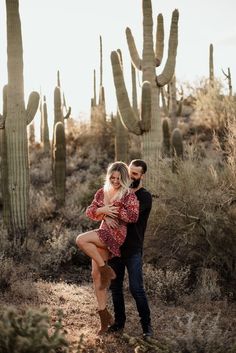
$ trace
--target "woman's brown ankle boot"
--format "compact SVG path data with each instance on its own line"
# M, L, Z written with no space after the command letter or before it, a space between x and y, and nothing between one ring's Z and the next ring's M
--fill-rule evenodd
M101 282L100 289L104 289L109 287L111 282L111 280L116 278L116 275L114 271L109 265L105 264L105 265L100 267L99 269L101 274Z
M112 316L107 309L106 307L105 309L101 310L98 311L99 317L100 315L101 327L99 331L98 330L98 335L100 335L106 332L107 332L108 328L113 322L113 318Z

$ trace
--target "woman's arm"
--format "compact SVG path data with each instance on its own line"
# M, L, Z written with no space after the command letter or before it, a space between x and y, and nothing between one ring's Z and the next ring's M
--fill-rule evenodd
M102 196L101 193L102 193L102 189L100 189L95 193L94 198L91 204L87 207L86 212L87 217L88 217L93 220L98 221L102 220L103 216L103 214L99 211L100 205L100 203L99 202Z

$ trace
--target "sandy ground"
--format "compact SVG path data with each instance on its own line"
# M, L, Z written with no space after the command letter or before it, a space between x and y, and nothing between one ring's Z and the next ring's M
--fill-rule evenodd
M110 335L98 336L97 332L99 328L99 321L96 309L96 303L93 288L91 283L73 284L68 284L63 281L56 283L51 283L44 281L38 281L31 288L30 292L27 296L24 290L9 294L0 297L0 307L13 306L23 310L28 307L41 308L47 308L53 320L55 320L58 309L62 309L64 314L63 324L67 340L69 341L71 353L100 352L108 353L109 352L127 353L134 352L171 352L174 346L183 347L187 345L194 347L194 340L198 341L197 345L204 345L207 347L201 352L208 352L206 336L213 335L218 336L219 339L217 352L224 352L223 347L230 340L236 336L236 303L229 303L226 301L221 301L195 302L194 297L186 297L180 306L174 306L166 305L156 298L150 298L150 305L152 316L152 322L155 335L153 341L144 346L142 339L142 333L138 315L136 309L135 304L127 289L125 290L127 319L125 330L123 335ZM216 327L215 323L216 319L220 313L220 319ZM111 299L109 297L109 306L112 311ZM79 343L82 338L83 344Z

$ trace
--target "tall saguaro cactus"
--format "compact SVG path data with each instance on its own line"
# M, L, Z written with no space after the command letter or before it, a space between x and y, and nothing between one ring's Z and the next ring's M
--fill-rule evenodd
M48 116L47 109L46 96L41 97L40 105L41 121L40 129L41 133L41 141L43 149L43 151L47 154L49 154L50 148L49 130L48 123Z
M157 22L156 41L155 50L154 52L153 30L152 7L151 0L142 0L143 16L143 46L142 57L139 56L131 30L127 27L126 31L126 35L132 62L137 69L142 71L142 82L149 81L152 89L151 102L151 122L148 129L139 123L139 128L134 133L142 134L142 157L154 165L154 169L158 164L158 159L160 151L162 137L161 118L159 102L159 92L160 88L168 83L171 79L174 73L178 40L178 19L179 15L178 10L174 10L172 16L170 35L169 40L168 57L164 68L161 74L156 75L156 67L160 66L163 56L164 38L163 19L162 14L158 15ZM118 102L118 106L122 120L127 127L136 125L137 119L134 112L131 108L124 82L122 75L122 70L118 69L119 63L117 52L112 52L111 57L114 81L116 89L116 93Z
M96 72L94 69L93 76L93 84L94 96L91 100L91 128L95 130L102 131L103 131L105 127L106 117L105 95L105 92L103 84L103 57L102 42L102 38L100 35L100 42L99 40L100 46L100 74L99 89L99 93L98 102L97 104L96 85Z
M57 122L54 128L54 134L52 150L53 152L53 181L54 191L57 207L59 208L63 206L65 202L65 193L66 171L66 146L65 137L64 124L61 122Z
M24 95L23 68L23 51L21 29L21 25L19 13L19 5L18 0L6 0L7 26L7 46L8 68L7 108L7 114L5 124L5 129L7 145L8 186L10 206L10 222L9 229L14 237L14 239L17 243L23 240L27 234L27 220L29 200L29 169L28 156L27 133L27 126L33 119L38 107L39 99L39 94L36 92L32 92L26 109L25 110Z
M209 49L209 74L210 84L213 85L214 85L214 63L213 48L213 44L210 44Z

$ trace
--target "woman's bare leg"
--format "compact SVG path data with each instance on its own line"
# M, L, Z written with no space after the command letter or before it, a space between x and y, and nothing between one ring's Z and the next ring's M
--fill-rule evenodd
M94 260L92 260L92 274L94 287L98 305L98 312L100 319L100 328L98 332L99 335L103 334L108 331L109 326L113 324L114 320L112 316L108 310L106 306L107 304L107 288L101 289L101 273L98 266ZM109 253L108 253L107 249L103 249L99 248L98 250L103 258L104 261L107 261Z
M95 262L99 267L104 266L105 262L102 256L98 250L98 248L106 249L106 246L99 238L96 231L91 231L84 233L77 236L76 242L77 246L93 260L95 261Z
M96 262L97 265L100 271L101 277L100 285L100 289L104 289L109 287L110 285L111 280L115 278L116 276L115 272L114 271L109 265L105 264L105 262L103 258L98 250L98 248L107 249L105 244L100 240L96 231L91 231L82 234L77 237L76 242L77 246L81 248L81 250L85 253Z
M101 282L101 274L99 270L99 268L97 264L93 259L92 261L92 275L95 293L97 300L98 306L98 310L104 310L106 306L107 302L107 288L101 289L100 290ZM98 250L103 258L104 262L108 260L109 252L105 249L98 248Z

